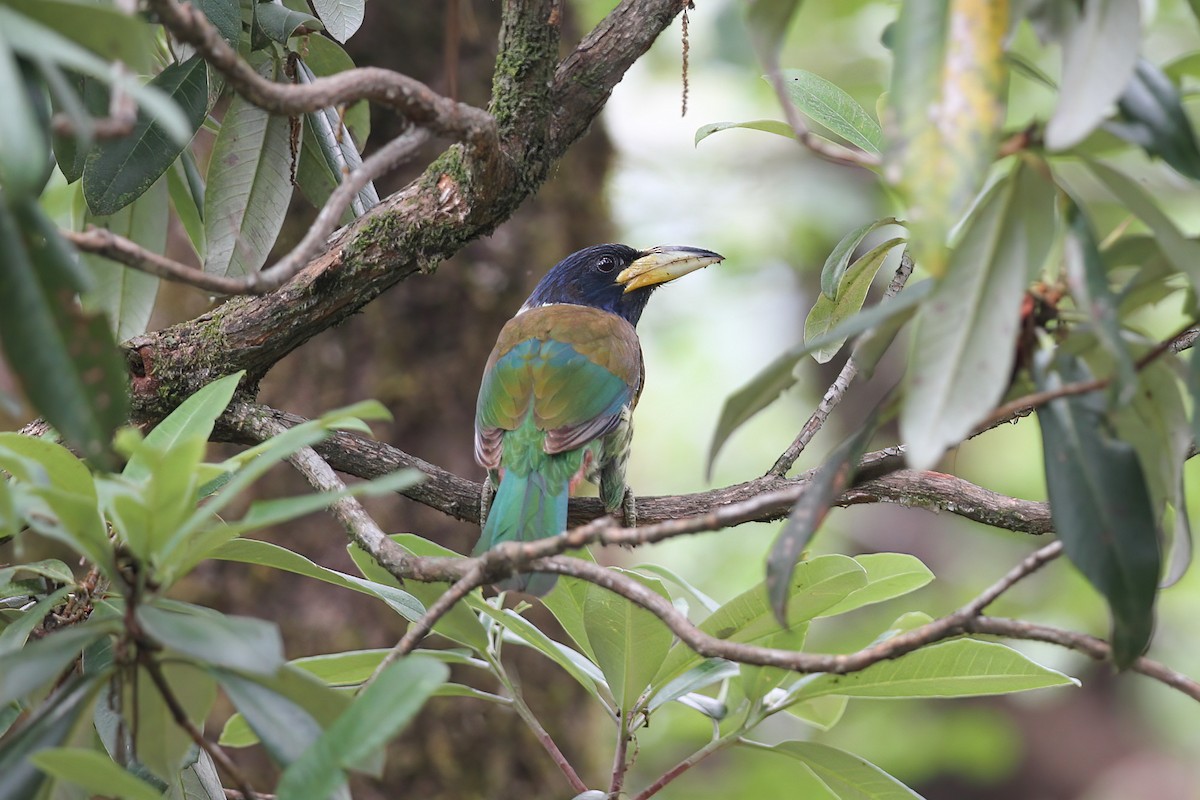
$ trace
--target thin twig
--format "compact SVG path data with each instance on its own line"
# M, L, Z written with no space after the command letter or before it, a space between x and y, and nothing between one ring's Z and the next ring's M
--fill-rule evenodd
M512 707L529 728L555 764L561 771L576 794L587 792L588 788L552 738L531 710L525 703L520 693L514 689L501 664L489 656L495 670L505 684L512 702Z
M823 426L832 412L841 401L851 383L857 375L858 366L852 354L846 361L834 382L827 390L822 399L793 442L779 457L764 477L782 477L788 472L812 439ZM914 265L906 249L901 256L901 261L886 291L882 302L886 302L897 295L901 290L912 272Z
M647 800L656 794L672 781L711 755L737 741L737 737L727 736L714 739L709 742L703 747L690 755L665 772L656 780L635 796L633 800Z
M222 768L233 781L244 797L258 797L248 779L219 746L208 741L193 723L164 676L159 665L148 652L139 651L139 661L150 677L168 708L175 723L185 730L196 745L208 753L215 763Z
M631 734L629 729L627 713L618 709L618 714L616 722L617 738L614 753L610 785L608 794L610 798L618 798L623 787L625 777L628 767L627 761L628 745Z
M207 291L228 295L262 293L274 290L288 281L327 248L329 238L352 201L367 184L404 162L430 136L424 129L411 128L374 153L344 179L330 195L302 240L286 255L268 269L237 278L207 273L144 248L131 240L104 228L93 227L83 232L61 231L62 236L80 250L103 256L132 268L169 280L188 284Z

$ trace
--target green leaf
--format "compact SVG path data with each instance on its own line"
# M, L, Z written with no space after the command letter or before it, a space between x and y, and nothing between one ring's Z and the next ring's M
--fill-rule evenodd
M354 62L342 47L328 37L312 36L307 41L302 63L309 68L314 75L319 77L330 76L356 68ZM332 113L342 121L352 136L353 144L343 139L343 143L348 146L356 146L355 152L361 152L369 137L370 131L370 104L363 99L345 108L343 114L334 109L325 109L326 114Z
M1097 161L1086 160L1090 169L1106 188L1126 209L1144 222L1154 235L1164 255L1175 268L1186 275L1194 290L1200 290L1200 242L1186 237L1162 209L1151 195L1125 174Z
M265 35L274 41L284 44L294 35L319 31L323 28L321 21L313 16L292 10L280 4L268 3L257 3L255 7L255 21Z
M207 441L217 418L224 412L245 372L242 370L209 383L188 397L148 434L139 448L130 457L123 471L124 476L133 480L141 480L150 476L151 469L146 457L151 450L166 452L176 447L184 440L194 438Z
M73 662L88 645L117 631L120 626L116 620L104 622L92 622L61 630L28 644L24 648L10 652L0 657L0 706L24 697L42 687L53 684L69 664Z
M41 62L40 66L51 92L52 108L55 113L63 113L69 117L78 132L71 134L52 133L52 147L56 162L68 184L78 181L82 176L91 143L89 135L93 117L101 117L107 114L109 103L109 93L106 86L95 78L75 73L63 74L53 62ZM146 26L138 26L141 30L146 30Z
M392 650L385 648L347 651L300 658L290 661L289 665L303 670L331 686L356 686L366 681L375 671L378 666ZM485 670L489 669L487 662L469 655L469 651L461 649L449 650L417 650L413 652L453 666L468 666Z
M61 745L71 737L87 714L100 682L98 677L75 677L66 682L48 701L40 705L29 719L19 728L9 731L0 744L0 798L31 798L39 796L40 790L47 782L47 775L34 765L32 758L36 753Z
M368 580L323 567L292 551L275 544L251 539L237 539L223 543L212 555L215 559L261 565L317 579L327 583L367 594L383 601L409 621L415 621L425 614L425 606L412 595L396 586Z
M344 43L359 29L363 22L365 10L365 0L313 0L313 8L324 24L326 32L334 39Z
M1058 104L1053 115L1047 124L1045 136L1047 146L1052 150L1063 150L1080 142L1107 116L1112 105L1122 94L1133 75L1140 42L1140 20L1139 5L1121 0L1092 0L1082 5L1082 13L1067 32L1063 42L1063 65Z
M92 273L96 288L82 297L85 309L105 313L118 341L123 341L146 331L154 306L161 280L155 275L131 268L98 255L82 253L81 257ZM169 220L168 191L167 182L160 179L133 202L108 217L100 217L88 212L85 216L85 223L108 229L155 253L165 253Z
M140 112L132 131L128 136L101 141L88 157L82 180L84 198L93 214L100 216L112 215L145 193L180 155L205 118L208 106L208 81L207 64L198 54L184 62L168 66L150 82L151 86L161 90L176 104L186 117L189 133L185 141L174 140L164 131L162 119L145 109Z
M345 782L343 770L353 768L377 750L409 723L435 690L449 678L449 668L433 659L411 654L386 668L355 700L351 706L311 745L305 753L285 770L276 789L278 800L325 800Z
M1101 344L1112 357L1115 365L1115 386L1120 403L1124 404L1131 399L1137 383L1133 358L1125 344L1118 314L1118 300L1109 288L1107 275L1093 227L1085 211L1072 199L1067 206L1068 235L1064 247L1064 271L1075 305L1089 316L1094 332Z
M852 592L866 585L866 571L850 557L837 555L823 555L797 564L792 577L790 597L785 614L793 627L812 619L843 600ZM735 642L756 643L783 630L779 625L769 603L765 584L759 584L732 599L702 622L699 627L702 631L718 638ZM666 683L703 661L702 657L680 642L673 648L654 678L655 685Z
M868 235L879 228L889 225L900 224L894 217L886 217L865 224L847 233L837 244L826 259L821 272L821 283L822 293L830 300L836 299L842 279L850 265L850 261L854 253Z
M817 787L807 787L802 796L808 798L828 798L840 800L919 800L920 796L880 768L855 755L829 746L808 741L785 741L772 745L751 744L753 747L789 757L801 763L810 777L819 783Z
M787 351L778 357L746 384L725 400L709 450L707 469L709 473L718 452L733 432L760 411L767 407L797 382L796 367L807 354L834 341L858 335L884 323L895 316L910 313L911 309L923 301L935 287L935 281L926 280L908 288L892 300L869 308L851 317L841 324L833 327L826 335L817 337Z
M861 310L872 282L892 250L906 241L902 238L894 238L880 244L856 260L838 279L833 298L823 293L819 295L805 322L804 336L806 341L819 338L828 339L828 333ZM840 350L846 341L842 337L814 350L812 354L817 363L826 363Z
M43 153L46 145L46 133L26 86L26 80L8 39L9 31L0 28L0 81L0 96L5 97L5 113L0 115L0 183L9 195L10 201L36 197L40 193L45 182Z
M604 675L597 666L580 653L567 646L553 640L527 620L509 609L498 609L485 602L480 609L504 628L509 635L505 640L514 641L542 653L560 666L593 696L600 699L600 687L608 688Z
M5 0L5 4L26 17L43 25L109 61L120 61L136 72L146 72L152 67L154 40L150 27L136 16L112 7L85 1L67 0Z
M1039 665L1017 651L1004 645L970 639L955 639L926 646L893 660L880 661L858 672L841 675L822 673L809 678L792 698L797 701L825 695L842 695L851 697L898 698L962 697L1002 694L1079 683L1062 673Z
M880 409L890 402L890 394L870 415L860 428L835 448L817 470L805 492L795 504L783 528L777 537L767 558L766 569L766 587L772 610L781 626L788 626L788 608L794 589L792 579L794 570L827 513L834 499L849 487L857 470L857 465L878 428L886 420Z
M977 195L993 160L1004 111L1007 72L1003 56L1009 20L1006 7L983 0L932 0L903 4L895 28L895 61L889 98L887 171L910 206L909 224L915 261L936 277L946 271L946 238L955 223Z
M1183 175L1200 181L1200 154L1191 122L1187 116L1176 88L1160 69L1145 59L1139 59L1132 79L1117 102L1122 117L1106 125L1107 130L1128 141L1141 147L1152 156L1158 156Z
M75 304L74 295L85 286L70 253L51 222L34 201L0 196L0 251L6 255L0 263L0 341L10 367L17 373L31 402L63 436L89 458L111 463L109 444L113 431L126 420L128 404L125 366L103 318L82 313ZM36 341L37 347L25 346Z
M819 617L836 616L869 605L900 597L921 588L933 580L933 572L915 556L902 553L870 553L853 557L866 572L867 584L851 593L840 602L822 612Z
M773 68L778 62L778 58L791 20L800 7L800 0L750 0L745 6L746 22L752 44L760 60L769 68Z
M199 199L193 194L184 162L193 160L190 152L185 151L181 158L166 172L167 182L171 205L186 233L195 253L202 261L206 250L202 211L203 203L201 194Z
M661 665L674 639L674 635L658 617L625 598L598 586L590 585L584 600L583 620L588 640L622 717L635 708ZM661 581L624 570L618 570L665 598L669 597Z
M588 640L587 631L584 622L584 604L591 583L580 579L567 576L560 576L553 589L542 599L542 603L551 613L579 650L593 662L597 659Z
M1160 571L1158 528L1142 468L1134 447L1110 435L1101 397L1078 396L1058 399L1038 409L1047 473L1047 487L1056 530L1068 557L1107 600L1113 619L1112 642L1114 663L1121 669L1128 667L1148 646L1154 623L1153 608ZM1080 363L1063 359L1057 373L1038 372L1039 390L1047 390L1090 377Z
M258 271L264 264L282 226L292 192L291 178L292 148L289 118L272 114L251 104L239 95L232 102L213 147L204 208L205 233L208 249L204 266L205 272L230 277L240 277ZM260 17L267 9L285 9L270 3L258 5Z
M844 696L827 695L790 705L785 709L787 713L822 731L828 731L838 723L842 717L850 699Z
M374 497L395 494L420 483L426 476L415 468L406 468L382 475L370 480L354 483L339 491L313 493L291 497L257 501L251 507L247 513L235 526L240 530L254 530L281 524L311 513L323 510L345 497Z
M881 128L874 118L843 90L822 77L801 69L792 69L782 71L790 99L797 108L814 121L863 150L877 155L881 152L883 136Z
M272 674L284 664L282 640L278 628L274 623L252 618L226 615L196 606L190 614L153 606L140 606L137 611L138 621L149 635L165 646L201 663L257 674Z
M1055 237L1054 188L1032 169L1021 163L1010 177L993 186L968 219L964 232L952 253L947 274L918 316L914 327L900 423L901 435L908 447L907 461L915 469L931 469L946 450L960 442L997 404L1009 385L1020 323L1020 308L1027 286L1042 267Z
M737 676L741 671L738 664L719 658L708 658L667 683L656 687L645 709L648 714L669 702L683 698L721 681Z
M193 5L200 9L211 23L215 26L225 41L232 47L237 49L242 30L240 4L238 0L187 0Z
M265 684L234 673L219 670L215 672L217 680L241 715L242 725L248 724L274 760L284 765L296 762L321 735L322 727L309 708L300 704L298 698L284 693L280 685ZM249 742L229 735L237 730L234 716L229 721L219 740L220 745L237 747L253 744L253 736ZM314 679L305 676L301 679L331 695L337 695ZM342 710L350 703L347 697L340 697L344 704ZM296 677L304 674L297 671Z
M20 618L12 622L0 632L0 657L20 649L25 643L32 632L54 608L62 604L69 594L74 590L74 586L64 586L40 600L32 606L22 612Z
M792 671L777 667L767 667L741 663L739 671L741 678L741 689L748 700L756 701L778 687L790 677L795 676ZM807 638L809 623L805 622L766 636L758 643L762 646L780 650L801 651Z
M742 122L720 122L707 124L697 129L694 140L694 144L698 145L701 141L714 133L725 130L739 128L761 131L771 133L791 139L795 137L794 131L788 123L776 120L762 119Z
M481 653L486 652L488 647L488 638L485 629L472 608L480 608L483 604L481 592L477 589L468 595L465 602L456 604L433 626L434 632ZM399 588L400 584L393 576L375 562L373 558L355 545L351 545L348 549L355 564L365 577L378 583ZM462 557L446 548L412 534L398 534L390 537L409 553L417 556ZM410 581L403 588L422 604L422 611L437 600L449 587L450 583L426 583Z

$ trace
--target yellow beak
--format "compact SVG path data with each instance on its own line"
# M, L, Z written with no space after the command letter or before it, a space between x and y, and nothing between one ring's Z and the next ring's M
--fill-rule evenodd
M716 253L698 248L683 246L659 246L646 251L617 276L617 282L625 286L624 294L640 288L665 283L714 263L722 261L724 257Z

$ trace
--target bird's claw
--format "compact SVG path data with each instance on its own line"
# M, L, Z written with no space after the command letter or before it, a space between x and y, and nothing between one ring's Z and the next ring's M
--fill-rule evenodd
M480 510L479 523L481 527L486 523L495 492L490 477L485 477L482 486L480 500Z
M628 528L637 528L637 519L635 498L631 489L626 488L622 501L621 507L623 518L623 525Z

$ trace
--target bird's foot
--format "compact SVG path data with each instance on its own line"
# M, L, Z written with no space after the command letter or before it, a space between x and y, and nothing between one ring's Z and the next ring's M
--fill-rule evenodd
M480 510L479 523L482 528L488 517L494 496L495 490L490 478L485 476L482 486L480 500Z
M622 501L621 507L623 518L623 525L628 528L637 528L637 519L635 498L631 489L626 488Z

